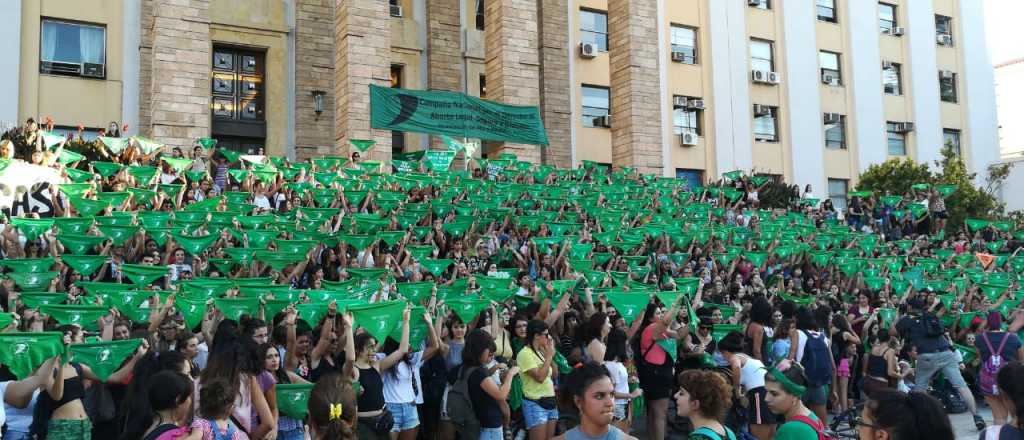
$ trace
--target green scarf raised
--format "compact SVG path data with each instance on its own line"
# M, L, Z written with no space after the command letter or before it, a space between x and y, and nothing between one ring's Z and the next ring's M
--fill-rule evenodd
M129 339L129 340L95 342L70 345L68 350L73 356L72 360L88 366L101 381L106 381L112 373L118 370L126 359L133 355L141 344L142 339Z

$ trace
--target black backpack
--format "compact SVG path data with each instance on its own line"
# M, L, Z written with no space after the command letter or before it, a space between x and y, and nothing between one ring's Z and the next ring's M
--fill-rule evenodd
M919 323L923 326L925 333L928 337L938 337L943 336L945 332L944 328L939 319L934 313L925 312L921 315Z
M481 427L474 408L469 392L468 379L479 367L471 367L467 369L460 367L458 377L454 383L449 389L447 397L446 410L450 420L455 427L457 431L463 439L475 439L479 437Z

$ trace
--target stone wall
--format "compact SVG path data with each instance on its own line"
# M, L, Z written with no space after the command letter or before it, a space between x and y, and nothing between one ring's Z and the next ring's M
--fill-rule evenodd
M569 42L567 13L567 0L538 0L539 10L538 14L540 38L540 107L549 142L549 146L541 150L543 163L560 167L567 168L571 166L571 104L570 96L568 46Z
M334 32L335 0L296 0L295 11L295 149L297 159L302 160L309 158L335 154L334 142L335 106L334 72L335 46ZM317 115L314 110L313 90L324 91L322 114Z
M372 139L378 142L364 159L387 160L391 159L391 132L386 130L372 130L370 124L370 108L369 85L390 86L390 61L391 57L389 11L388 2L377 0L336 0L335 15L335 79L334 83L335 97L335 145L338 153L349 154L350 148L349 139Z
M608 0L610 70L611 76L612 155L613 165L635 167L641 172L661 175L663 166L661 130L659 67L660 52L658 34L657 0Z
M209 0L153 0L153 18L150 92L148 102L151 106L149 117L152 138L171 147L190 148L196 138L208 136L210 131L210 33Z
M139 127L129 127L129 133L137 133L148 137L152 137L151 122L152 107L151 103L152 95L152 68L153 60L152 55L154 2L157 0L141 0L140 9L140 30L139 65Z
M426 0L427 20L428 89L454 91L462 91L461 27L460 14L460 0ZM448 149L439 136L430 136L430 149Z
M486 5L485 41L487 92L487 99L508 104L536 106L540 104L539 82L540 78L538 19L537 0L487 0ZM534 163L540 163L540 147L533 145L504 143L489 151L494 157L505 152L516 154L520 159Z

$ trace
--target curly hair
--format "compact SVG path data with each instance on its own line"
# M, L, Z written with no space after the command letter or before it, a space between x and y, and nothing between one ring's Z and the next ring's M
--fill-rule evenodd
M686 390L691 400L700 401L700 414L722 421L731 404L732 387L721 374L706 370L688 370L679 374L678 381L681 388Z

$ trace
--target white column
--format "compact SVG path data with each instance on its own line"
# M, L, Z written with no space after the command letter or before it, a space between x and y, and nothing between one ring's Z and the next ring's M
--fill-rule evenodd
M749 43L746 33L745 17L747 5L743 2L713 0L709 2L710 33L712 69L714 73L712 83L713 100L711 109L715 123L715 148L718 175L737 169L749 170L753 167L752 160L752 110L749 91Z
M959 49L964 55L964 72L961 72L959 82L961 102L965 107L963 113L966 117L966 124L962 139L969 154L968 164L971 171L977 173L975 184L982 185L986 181L988 165L998 161L1000 156L994 82L994 72L987 46L984 25L984 14L982 6L973 1L959 0L959 27L953 37Z
M854 108L851 127L855 137L860 172L866 170L870 165L884 162L888 155L887 141L885 125L879 42L880 29L878 19L877 3L872 1L849 1L841 3L848 5L849 24L847 28L849 41L850 55L848 63L851 67L852 77L848 85L852 87Z
M913 120L915 127L916 162L926 163L934 168L934 162L941 157L942 140L941 107L940 103L936 49L936 36L934 12L932 0L908 0L906 4L908 20L907 33L904 38L908 38L910 64L909 71L910 93L913 100Z
M814 188L826 188L826 179L824 171L824 138L820 97L820 86L818 50L815 37L816 11L814 4L807 2L790 2L783 5L783 10L786 72L785 87L787 102L789 131L793 168L793 182L802 188L809 184Z
M0 125L12 124L17 125L19 121L18 113L20 82L21 22L21 0L0 1L0 17L8 17L4 26L0 27L0 41L5 42L0 48L0 59L4 60L3 67L0 71ZM9 127L0 126L4 130Z
M123 20L122 71L122 109L121 124L129 124L129 132L139 133L139 114L140 110L139 95L140 48L141 38L141 0L124 0Z

